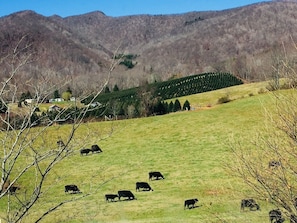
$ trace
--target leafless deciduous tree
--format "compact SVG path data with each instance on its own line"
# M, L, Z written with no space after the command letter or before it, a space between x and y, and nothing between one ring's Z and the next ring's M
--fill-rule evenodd
M254 140L237 140L231 143L231 147L234 157L233 162L230 168L234 174L243 180L252 190L256 194L258 198L268 202L276 206L293 222L297 222L297 131L297 99L296 79L296 74L283 59L282 64L283 68L290 73L283 84L288 88L286 91L272 91L274 105L265 110L265 117L263 117L263 129L259 129Z
M78 104L74 103L68 107L56 110L50 118L47 112L38 111L44 102L59 86L52 84L51 80L45 75L40 74L36 80L29 80L25 83L18 83L18 71L24 67L29 65L33 57L30 44L25 43L23 38L10 54L5 57L1 58L0 62L5 63L9 69L2 71L7 73L1 83L0 94L1 113L0 116L0 140L1 144L0 157L1 168L0 197L1 206L4 206L6 210L2 209L0 220L7 222L21 222L25 217L30 219L30 222L38 222L62 205L90 195L90 193L84 193L68 199L60 201L48 208L39 216L34 216L34 220L30 218L33 209L37 203L41 203L44 196L48 189L44 188L45 183L50 176L56 165L72 155L83 142L76 140L75 134L82 124L85 114L91 108L88 106L82 106L78 109ZM30 89L34 89L33 100L20 108L16 106L21 85L29 85ZM68 129L60 132L58 131L54 134L50 134L50 130L56 123L70 119ZM103 80L100 87L95 94L94 98L104 89L117 62L112 61L106 80ZM68 80L62 80L61 86L68 84ZM66 114L67 110L72 112ZM79 95L83 97L88 95Z

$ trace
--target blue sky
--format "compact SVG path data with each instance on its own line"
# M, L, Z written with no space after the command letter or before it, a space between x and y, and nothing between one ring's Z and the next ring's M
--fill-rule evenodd
M55 14L64 17L75 15L78 15L94 11L102 11L108 16L113 16L113 17L129 15L148 14L154 15L159 14L170 14L183 13L193 11L222 10L243 6L264 1L256 0L0 0L0 17L16 12L24 10L32 10L45 16L50 16Z

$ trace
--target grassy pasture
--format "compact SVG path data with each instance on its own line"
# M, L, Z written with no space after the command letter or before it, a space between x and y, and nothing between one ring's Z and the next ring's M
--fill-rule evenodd
M268 222L268 212L271 208L266 202L259 201L262 211L240 211L240 200L246 197L255 197L244 184L241 180L230 176L224 168L225 164L231 163L232 159L228 145L228 140L232 137L239 138L246 141L253 137L263 123L263 107L273 106L271 94L258 94L259 90L266 87L264 83L242 85L210 92L179 98L182 104L186 99L195 107L194 111L173 113L168 115L110 122L90 123L84 124L76 136L76 142L87 140L88 144L83 146L89 147L93 144L98 144L102 149L104 153L85 156L80 156L78 150L84 145L77 143L77 152L61 163L54 169L54 173L46 183L45 187L49 190L44 194L43 203L38 205L33 212L37 214L56 203L76 195L64 195L64 184L77 184L83 193L92 192L92 195L82 200L67 204L46 218L42 222L69 222L73 223L84 222L135 222L139 223L156 222L190 222L217 223L221 222L235 223L248 222L259 223ZM131 190L138 199L133 201L114 202L106 203L104 199L104 193L115 193L119 190ZM57 137L66 132L67 126L53 126L48 133L49 139L55 144ZM149 182L154 191L150 192L135 192L135 181L144 181ZM191 210L183 210L183 201L191 198L199 198L198 207ZM166 180L148 181L148 171L161 171ZM233 101L225 104L216 105L217 100L227 93ZM101 141L109 132L112 127L113 131L112 136ZM0 210L5 210L5 198L0 203ZM21 184L30 184L30 174ZM26 222L32 222L28 218Z

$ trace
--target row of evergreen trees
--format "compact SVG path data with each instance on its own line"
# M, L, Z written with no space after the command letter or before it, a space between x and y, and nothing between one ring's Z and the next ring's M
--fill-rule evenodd
M110 117L116 117L119 119L133 118L140 117L145 117L155 115L162 115L174 112L185 110L191 110L190 103L187 99L182 106L178 98L173 101L168 102L166 101L156 100L152 101L145 105L143 101L138 100L122 102L118 100L119 101L111 101L104 106L99 106L90 110L87 114L87 117L95 117L99 118Z
M144 88L149 89L154 96L162 99L163 100L194 94L215 90L236 85L243 84L242 80L239 79L231 74L227 73L203 73L180 78L162 82L156 82L143 86L122 90L117 89L112 92L108 89L97 97L95 100L101 103L105 104L110 100L119 99L123 101L130 100L134 100L138 93ZM82 103L89 104L92 97L91 97L84 100Z
M99 110L90 112L90 115L100 116L108 114L127 117L142 117L154 115L160 115L181 110L191 109L188 101L185 101L186 105L178 105L179 101L177 100L173 103L167 103L166 100L183 96L214 90L236 85L243 84L241 80L229 73L203 73L170 80L162 82L157 82L134 88L122 90L115 86L112 93L107 87L104 92L98 96L95 100L96 101L103 105ZM83 103L87 104L91 102L87 98Z

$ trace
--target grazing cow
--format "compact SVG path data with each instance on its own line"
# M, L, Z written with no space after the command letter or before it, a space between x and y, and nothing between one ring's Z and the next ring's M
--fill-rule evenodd
M152 180L154 178L157 180L161 179L165 179L163 175L159 172L149 172L149 180Z
M105 194L105 196L106 202L110 202L108 201L114 202L115 200L113 199L118 198L120 197L116 194Z
M81 193L79 189L76 185L66 185L65 188L65 193L69 192L72 193Z
M18 189L19 191L20 187L16 186L11 186L8 191L9 191L10 194L15 194Z
M101 148L97 145L92 145L91 148L92 153L101 153L102 152Z
M120 201L121 199L121 197L125 197L129 200L133 200L136 199L132 192L128 190L121 190L119 191L118 192L118 196Z
M81 149L80 152L81 155L85 154L86 155L90 154L88 153L91 152L91 149Z
M260 206L256 203L254 199L243 199L241 202L241 210L244 210L245 207L247 207L251 210L260 210Z
M142 191L151 191L149 190L153 191L153 190L147 182L136 182L136 191L140 191L141 187L142 189Z
M185 200L184 205L184 209L189 208L187 209L195 208L195 205L198 201L198 199L196 198L192 199Z
M281 223L285 221L285 220L282 216L282 214L280 210L278 209L273 209L275 210L271 210L269 213L269 215L270 223Z
M280 161L278 161L273 160L271 161L270 161L268 166L270 167L268 168L273 168L277 167L281 165Z

